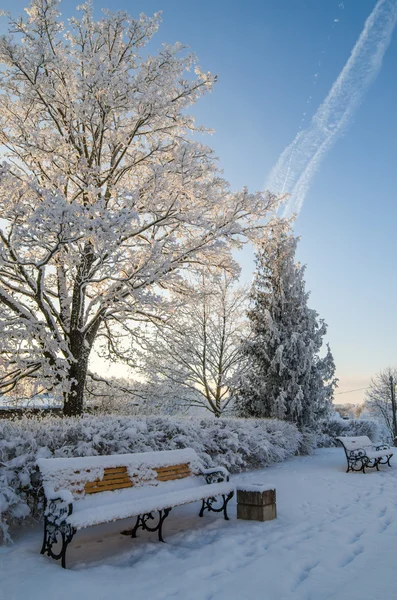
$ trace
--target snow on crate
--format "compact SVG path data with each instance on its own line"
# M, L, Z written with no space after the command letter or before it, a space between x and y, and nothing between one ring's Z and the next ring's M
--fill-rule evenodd
M240 482L242 483L237 482L236 487L239 491L246 492L257 492L261 493L266 491L275 489L275 485L271 483L251 482Z

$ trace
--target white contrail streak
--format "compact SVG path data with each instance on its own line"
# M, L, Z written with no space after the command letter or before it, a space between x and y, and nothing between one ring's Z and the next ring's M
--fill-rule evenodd
M313 117L308 128L299 132L293 141L281 154L267 181L266 189L281 193L287 192L291 195L284 209L284 216L299 213L313 177L319 166L322 159L346 127L369 87L379 73L385 53L390 43L393 31L397 23L397 0L378 0L371 14L367 19L363 30L348 60L325 99Z

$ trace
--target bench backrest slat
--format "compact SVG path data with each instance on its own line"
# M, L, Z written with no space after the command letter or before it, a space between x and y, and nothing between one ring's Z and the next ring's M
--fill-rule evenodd
M348 436L340 436L335 439L340 441L347 450L361 449L373 446L373 444L368 436L358 436L354 437Z
M95 482L85 484L84 489L84 494L93 494L108 491L112 491L127 488L133 487L133 485L130 481L122 483L113 483L105 482L102 486L100 481L98 484Z
M87 483L85 484L84 489L85 494L89 494L98 493L104 491L111 491L124 488L133 487L135 480L128 475L127 467L121 467L117 469L105 469L103 477ZM171 467L166 467L155 469L157 473L156 481L167 481L181 479L190 476L191 472L188 464L182 464Z
M164 467L156 469L157 473L156 479L160 481L164 481L177 479L181 479L187 477L191 475L191 470L190 472L189 464L185 463L185 464L176 465L172 467Z
M99 478L91 482L87 482L84 486L84 490L85 494L89 494L118 489L128 488L133 486L126 467L118 467L120 468L104 469L104 474L102 478Z
M42 474L44 486L56 492L60 489L69 490L76 500L86 495L132 487L136 485L157 485L161 483L185 478L200 472L201 464L195 451L191 449L106 456L84 457L65 459L39 459L38 464Z

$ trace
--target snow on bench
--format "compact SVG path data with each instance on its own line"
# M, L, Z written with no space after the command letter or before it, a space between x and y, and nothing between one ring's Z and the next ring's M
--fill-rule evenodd
M343 436L334 438L341 443L345 451L347 462L347 472L351 471L363 471L365 474L365 468L375 468L379 471L379 464L386 464L390 467L390 460L393 455L392 449L387 445L383 445L375 446L367 436L359 436L355 437Z
M42 477L46 502L43 545L40 551L57 560L61 559L64 569L66 562L66 550L78 530L88 527L130 517L136 517L135 527L123 533L136 537L138 528L158 532L159 541L163 541L162 532L163 523L173 507L197 501L203 502L199 515L203 516L204 511L222 512L227 520L227 504L234 494L234 486L230 483L228 471L221 467L205 469L194 450L189 449L89 457L42 459L37 461ZM153 516L154 510L158 512L157 523Z

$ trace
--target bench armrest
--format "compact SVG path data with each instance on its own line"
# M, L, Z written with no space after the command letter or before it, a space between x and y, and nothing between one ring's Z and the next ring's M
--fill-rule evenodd
M392 449L389 445L385 444L380 444L382 445L375 446L375 450L377 451L386 450L392 450Z
M73 496L70 490L64 489L60 489L56 491L51 487L44 485L44 491L45 497L47 501L60 499L67 503L73 503Z
M364 448L354 448L356 449L348 450L346 451L346 455L350 458L354 459L358 459L362 458L366 456L366 449Z
M201 468L201 472L204 476L208 484L215 483L220 483L224 481L229 481L229 473L227 469L223 467L217 467L213 468L205 469L207 468Z
M60 490L56 491L45 489L45 517L50 521L58 524L64 522L68 516L72 514L73 510L73 496L69 490Z

